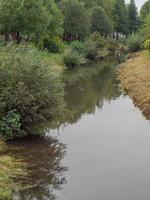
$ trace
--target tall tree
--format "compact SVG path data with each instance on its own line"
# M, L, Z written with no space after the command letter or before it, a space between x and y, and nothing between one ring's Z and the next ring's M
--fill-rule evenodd
M150 39L150 14L144 19L144 23L142 29L141 27L140 33L144 39L144 40L149 39Z
M78 1L79 0L63 0L60 4L61 9L64 16L64 28L65 38L68 40L72 40L76 37L81 38L83 38L89 33L90 29L90 23L89 16L85 7L84 7L83 3Z
M128 27L128 14L126 5L124 0L116 0L115 5L114 11L115 27L116 32L120 33L127 34L129 30Z
M108 16L112 19L113 19L113 12L115 4L115 0L96 0L98 6L101 6L106 12Z
M54 0L43 0L43 7L44 5L49 13L50 17L48 28L48 32L50 35L61 36L63 33L63 17L61 12L58 6L55 2Z
M106 35L111 33L113 30L113 26L110 19L107 14L105 10L101 7L99 6L95 6L97 7L94 7L92 12L91 19L92 28L92 32L97 31L102 35Z
M8 35L13 33L15 36L18 42L21 40L22 35L25 35L29 37L30 35L38 33L39 34L43 32L44 31L46 31L48 23L50 19L49 13L46 10L42 5L42 4L41 0L33 0L27 1L29 0L0 0L0 32L4 34L7 38Z
M130 0L130 3L128 5L128 15L129 25L129 29L130 33L137 31L138 27L138 12L135 4L135 0Z
M141 16L143 19L148 15L150 14L150 0L149 0L145 2L142 7L140 12Z

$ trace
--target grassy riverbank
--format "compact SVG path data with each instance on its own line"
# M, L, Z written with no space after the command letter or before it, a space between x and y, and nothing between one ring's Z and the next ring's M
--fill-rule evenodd
M121 81L123 87L127 92L129 95L133 100L136 106L140 108L140 109L146 117L148 119L150 119L150 56L147 51L143 51L141 52L135 53L127 62L123 63L119 69L119 77Z

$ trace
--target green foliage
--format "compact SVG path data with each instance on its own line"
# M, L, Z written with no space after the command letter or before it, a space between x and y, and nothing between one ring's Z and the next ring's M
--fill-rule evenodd
M129 36L127 43L130 51L133 52L140 50L143 48L143 39L140 35L136 34Z
M106 12L110 19L111 18L113 22L113 13L115 5L115 1L117 0L96 0L98 6L102 7Z
M86 54L86 58L91 59L95 59L97 56L98 50L96 42L93 41L89 39L88 38L85 42Z
M143 5L140 11L141 16L144 20L146 16L147 17L150 13L150 0L147 0Z
M140 32L141 38L142 36L144 40L150 39L150 14L145 18L144 23L141 29L140 28Z
M79 41L75 41L71 43L71 48L78 53L82 55L85 55L86 50L85 47L84 43Z
M113 53L115 53L115 51L119 49L119 45L118 41L111 39L109 39L108 42L107 46L108 50L109 50Z
M147 48L150 53L150 38L148 41L147 39L144 43L144 46L146 50Z
M21 132L21 116L17 113L14 111L9 111L0 121L0 132L2 136L5 140L10 140L16 137L18 137L18 138L23 136L24 134L22 130Z
M30 36L34 33L44 32L47 28L48 23L50 19L50 17L48 11L42 6L42 2L39 0L29 0L31 1L25 0L20 1L12 0L0 0L0 30L2 34L3 32L6 36L11 33L14 33L15 36L18 41L20 40L22 35Z
M115 3L114 11L113 14L115 22L115 28L116 32L121 32L119 33L127 34L129 30L128 29L128 15L127 8L125 4L125 1L123 0L116 0Z
M92 28L92 32L97 31L103 35L109 34L112 33L113 29L112 23L108 16L106 12L102 7L98 6L94 7L92 12L91 19Z
M40 41L38 45L41 49L45 49L49 51L50 52L55 53L59 53L61 51L62 43L60 39L56 37L51 38L53 37L46 35L48 36L43 36Z
M60 11L60 10L54 1L54 0L21 0L4 0L6 1L0 0L0 29L1 33L5 34L6 38L10 35L11 35L19 42L23 39L21 38L27 39L38 40L40 34L44 33L48 33L52 35L59 36L63 35L63 17Z
M61 36L62 36L64 30L63 29L63 16L60 10L54 0L43 0L44 3L42 4L45 6L49 13L50 17L49 23L47 28L47 32L48 31L50 35Z
M97 4L96 0L82 0L82 1L84 4L85 8L90 9L97 5Z
M82 3L77 0L62 0L60 4L61 9L64 16L64 32L68 37L70 36L77 35L80 37L84 37L89 33L90 27L90 22L89 17L87 11ZM69 38L68 39L69 41Z
M69 68L72 68L81 64L82 57L77 51L70 49L66 52L65 53L63 57L64 64Z
M99 32L93 32L89 37L89 39L96 43L97 47L102 48L106 46L107 45L107 41L104 39L105 38L101 36Z
M128 6L128 15L129 25L129 29L130 33L137 31L139 23L138 22L138 12L135 4L135 0L130 0L130 2Z
M57 115L62 113L63 105L63 85L60 78L59 72L52 67L47 60L43 59L42 56L43 54L34 48L29 46L15 46L9 45L6 47L1 47L0 66L0 109L1 111L0 116L2 120L3 126L8 125L8 133L5 127L4 134L8 136L12 129L12 125L6 122L15 117L16 124L14 128L20 127L23 132L19 133L20 134L24 133L27 134L34 134L32 127L36 122L41 123L47 120L51 120ZM18 137L18 133L17 134L13 133L14 138ZM11 113L11 112L15 110L15 113Z

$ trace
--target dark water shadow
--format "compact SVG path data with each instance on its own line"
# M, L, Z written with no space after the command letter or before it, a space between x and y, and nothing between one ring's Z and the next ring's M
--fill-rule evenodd
M66 183L65 173L67 170L67 168L63 166L61 162L66 152L66 146L58 141L57 139L51 137L47 138L41 137L43 138L30 137L25 139L19 140L9 144L10 151L6 152L8 153L17 160L23 162L25 166L26 174L25 176L20 177L16 180L20 182L20 186L14 193L13 199L26 200L44 200L46 199L51 200L55 200L56 196L53 190L61 190L62 185Z

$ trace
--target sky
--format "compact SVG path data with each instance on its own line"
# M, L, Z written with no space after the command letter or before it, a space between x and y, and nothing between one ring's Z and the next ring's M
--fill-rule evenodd
M139 11L141 7L146 1L147 0L135 0L136 4L138 8ZM126 0L126 1L128 4L130 0Z

